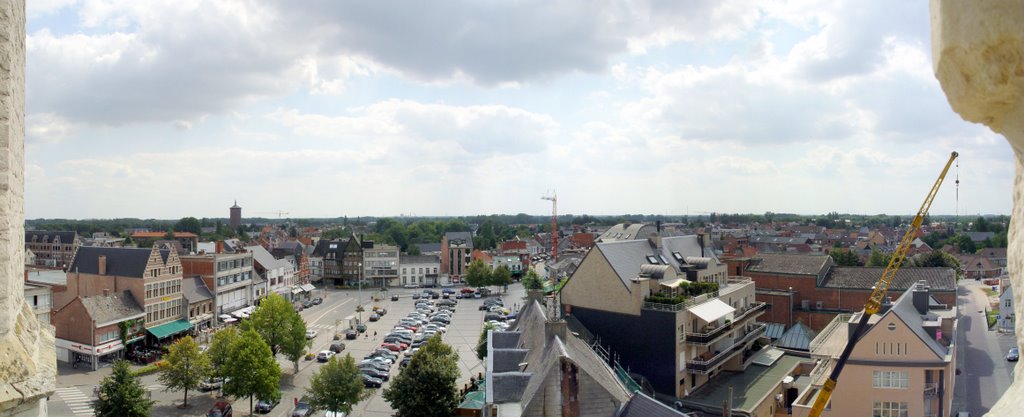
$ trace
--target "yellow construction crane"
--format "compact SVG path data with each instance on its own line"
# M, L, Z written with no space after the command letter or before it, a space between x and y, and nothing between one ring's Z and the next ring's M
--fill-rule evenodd
M880 311L883 300L896 274L906 257L908 250L921 227L923 221L950 167L958 156L958 152L952 152L950 157L925 199L906 233L902 239L881 277L876 284L865 307L855 330L849 337L848 342L829 377L824 383L811 409L810 417L819 417L830 399L842 370L857 342L861 337L866 329L870 317Z

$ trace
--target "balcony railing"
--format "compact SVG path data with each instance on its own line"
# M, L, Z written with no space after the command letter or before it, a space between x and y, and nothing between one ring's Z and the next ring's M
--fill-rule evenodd
M766 303L762 302L760 303L755 303L750 305L742 312L738 315L735 316L731 324L734 326L738 323L754 314L762 312L766 309Z
M687 362L687 368L688 372L696 374L705 374L717 365L719 365L736 353L741 353L746 343L763 334L766 327L764 323L759 323L741 338L722 351L707 359L695 359Z
M718 298L718 290L686 298L681 302L673 304L661 303L645 301L642 305L642 309L677 312L681 311L712 298Z
M938 384L933 382L934 383L925 383L924 390L924 397L935 397L940 395Z
M710 329L705 329L705 332L697 333L699 332L686 332L686 342L704 345L711 344L721 336L725 334L731 327L730 325L723 325L716 328Z

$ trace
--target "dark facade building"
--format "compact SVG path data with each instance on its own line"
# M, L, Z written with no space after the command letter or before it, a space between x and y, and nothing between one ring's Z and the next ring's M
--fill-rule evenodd
M473 244L472 233L468 232L447 232L443 237L441 255L441 274L449 276L452 283L456 283L461 282L461 277L465 274L471 260L471 256L473 249Z
M229 208L229 213L230 215L229 220L229 224L234 230L241 226L241 212L242 208L237 205L237 201L235 201L234 205Z
M323 278L325 283L337 286L356 286L363 275L363 246L360 239L353 233L348 239L324 240L319 241L313 252L313 257L321 257L323 261Z
M77 249L82 244L76 231L25 231L25 247L35 255L34 263L38 266L44 266L54 268L60 268L64 267L70 263Z

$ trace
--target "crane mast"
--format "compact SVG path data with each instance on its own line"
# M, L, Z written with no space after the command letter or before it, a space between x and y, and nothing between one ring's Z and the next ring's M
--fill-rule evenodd
M819 417L827 404L835 388L839 377L856 344L866 329L870 317L880 311L882 302L897 272L905 259L910 246L919 230L928 211L941 186L950 167L958 156L958 152L952 152L948 161L936 180L902 239L881 277L876 284L853 333L849 337L848 341L829 377L823 384L821 390L811 408L810 417Z
M540 197L544 200L552 201L552 258L554 263L557 263L557 256L558 246L557 241L558 237L557 218L557 195L553 190L550 195Z

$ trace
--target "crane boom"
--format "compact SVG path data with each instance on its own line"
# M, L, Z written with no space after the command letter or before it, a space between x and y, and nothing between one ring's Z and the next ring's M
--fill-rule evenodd
M864 311L861 315L854 332L850 335L847 343L829 377L824 383L813 404L809 416L819 417L830 399L842 370L856 344L866 329L870 317L880 311L882 302L897 272L905 259L910 246L921 227L925 216L938 192L951 165L958 156L958 152L952 152L948 161L936 180L906 232L864 307Z

